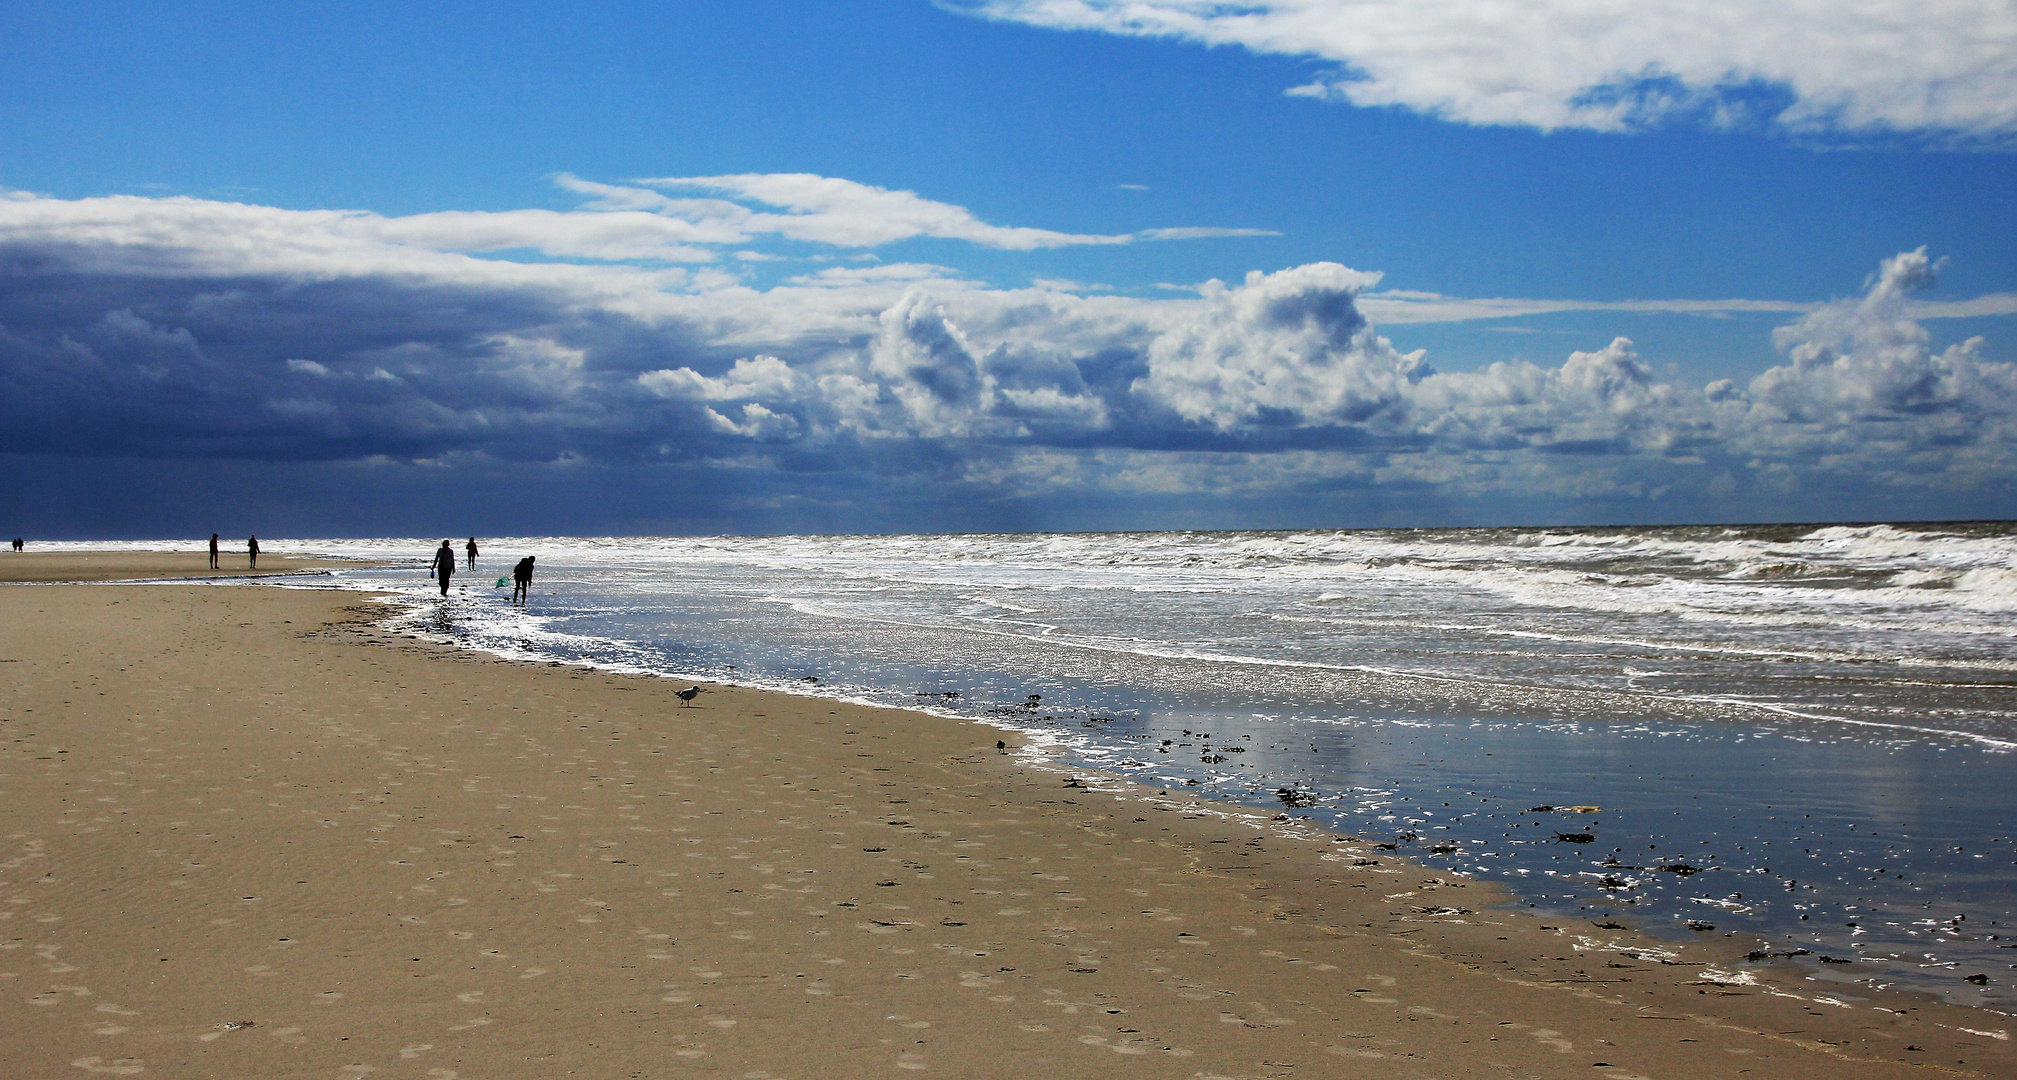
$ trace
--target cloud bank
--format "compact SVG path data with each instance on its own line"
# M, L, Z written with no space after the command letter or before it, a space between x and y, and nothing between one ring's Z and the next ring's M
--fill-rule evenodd
M1290 93L1368 106L1396 106L1468 124L1625 131L1681 120L1723 125L1765 124L1810 135L1901 133L2006 144L2017 131L2017 9L2001 0L1865 1L1799 0L1768 4L1731 0L1655 4L1622 0L1536 0L1518 5L1468 0L941 0L951 10L1040 27L1175 39L1327 61L1337 66Z
M353 467L468 469L494 477L554 467L665 470L728 493L763 528L762 506L818 496L827 527L846 528L899 496L911 517L874 526L933 528L932 505L1019 504L1033 527L1080 523L1057 507L1110 506L1113 523L1160 499L1188 505L1208 522L1213 505L1254 507L1253 520L1282 521L1332 498L1509 517L1518 505L1605 506L1614 518L1717 520L1794 506L1807 516L1886 517L1945 493L2009 501L2017 474L2017 366L1989 359L1980 338L1937 350L1912 305L1936 269L1923 250L1887 258L1862 297L1806 307L1776 335L1785 361L1752 379L1691 386L1662 382L1626 337L1545 363L1499 363L1478 371L1438 371L1425 353L1398 351L1368 317L1381 275L1318 262L1162 299L986 287L941 267L907 264L827 269L760 291L715 268L512 261L471 255L483 233L452 214L400 219L178 199L52 199L11 194L0 210L0 452L49 459L330 463ZM843 212L886 222L901 215L825 204L789 185L761 195L806 216ZM933 210L901 228L957 230L976 226ZM600 234L616 259L634 242L618 230ZM884 234L824 223L858 244Z

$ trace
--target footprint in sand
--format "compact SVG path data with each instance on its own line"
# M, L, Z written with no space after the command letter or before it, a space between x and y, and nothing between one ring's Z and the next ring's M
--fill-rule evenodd
M492 1023L492 1019L485 1017L476 1017L457 1025L453 1025L447 1029L452 1032L462 1032L486 1026Z
M108 1036L122 1034L131 1029L125 1026L109 1022L101 1022L88 1027L93 1033Z
M1082 1044L1107 1049L1123 1055L1143 1055L1150 1052L1148 1047L1117 1040L1113 1040L1101 1035L1084 1035L1076 1040Z
M522 981L537 978L549 972L547 968L533 967L525 970L519 977Z
M303 1045L308 1042L308 1038L302 1034L302 1028L295 1026L289 1026L269 1030L268 1035L286 1044L296 1046Z
M480 1001L484 997L486 992L482 991L466 991L457 995L458 1000L466 1004L474 1004Z
M1561 1036L1559 1032L1542 1027L1531 1032L1531 1037L1537 1042L1549 1047L1559 1053L1566 1054L1574 1052L1575 1048L1574 1044Z
M413 1044L400 1049L399 1054L402 1059L411 1060L417 1059L424 1053L434 1048L432 1044Z
M134 1075L144 1072L145 1066L141 1059L129 1058L107 1059L95 1055L72 1060L71 1065L91 1073L115 1075Z
M351 1064L343 1067L337 1074L337 1080L362 1080L362 1078L378 1071L375 1067L358 1064Z

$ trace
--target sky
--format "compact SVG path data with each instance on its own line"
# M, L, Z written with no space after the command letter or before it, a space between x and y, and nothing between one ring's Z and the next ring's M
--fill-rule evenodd
M1626 3L1622 0L859 0L851 3L302 4L15 2L0 8L0 534L39 537L632 534L1620 524L2017 518L2017 11L2001 0Z

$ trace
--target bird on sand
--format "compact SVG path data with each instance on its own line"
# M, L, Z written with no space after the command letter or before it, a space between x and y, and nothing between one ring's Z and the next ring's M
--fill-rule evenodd
M682 707L689 706L702 690L698 685L675 691L675 696L682 700Z

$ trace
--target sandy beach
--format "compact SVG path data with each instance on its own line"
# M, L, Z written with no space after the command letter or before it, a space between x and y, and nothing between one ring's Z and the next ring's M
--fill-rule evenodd
M716 686L683 708L673 681L454 653L375 629L384 607L355 592L195 585L25 584L0 587L0 1059L8 1076L413 1078L942 1075L950 1077L1868 1077L2017 1074L2003 1016L1824 980L1789 962L1744 964L1756 941L1710 934L1681 947L1616 926L1529 916L1492 886L1438 874L1296 821L1028 765L995 749L1000 730L930 715ZM0 558L0 579L29 582L166 576L200 556L30 554Z

